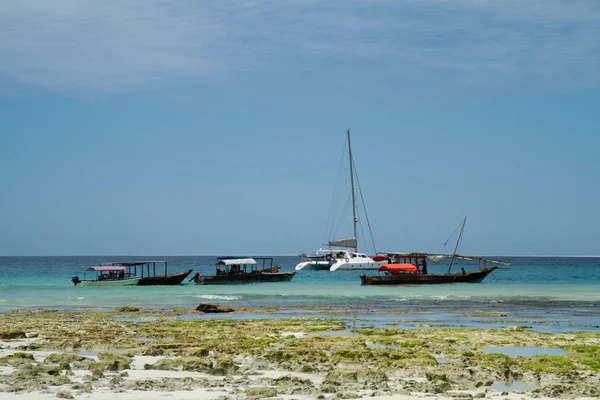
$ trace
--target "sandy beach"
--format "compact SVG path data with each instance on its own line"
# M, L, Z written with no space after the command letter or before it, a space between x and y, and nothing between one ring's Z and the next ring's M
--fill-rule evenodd
M141 309L125 307L119 310L88 311L18 310L0 314L0 387L3 399L77 398L88 399L114 398L119 399L248 399L269 398L296 399L373 398L377 399L482 398L524 399L537 398L597 398L600 394L600 333L582 332L554 334L533 332L522 326L511 326L500 329L475 329L439 328L413 329L350 327L333 311L330 318L191 319L182 317L196 310Z

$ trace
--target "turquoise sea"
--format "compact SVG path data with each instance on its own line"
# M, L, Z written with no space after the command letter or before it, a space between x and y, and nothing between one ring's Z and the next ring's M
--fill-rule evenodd
M157 260L168 260L170 273L192 269L204 275L214 274L215 257L199 256L160 257L154 256L114 257L102 256L98 257L0 257L0 311L28 308L79 309L100 309L128 305L168 308L194 308L198 303L207 302L226 304L235 308L245 306L261 309L275 306L281 309L270 318L294 315L329 315L322 312L339 313L364 325L406 326L416 328L430 326L474 326L497 327L523 325L542 331L600 330L600 258L590 257L495 257L513 262L509 268L497 270L482 283L414 286L377 287L360 285L359 272L299 271L291 282L230 285L197 286L187 282L179 286L113 287L74 287L70 280L73 275L82 276L85 267L110 261ZM284 271L293 271L299 257L274 257ZM443 272L446 266L430 264L430 273ZM230 316L229 318L253 316Z

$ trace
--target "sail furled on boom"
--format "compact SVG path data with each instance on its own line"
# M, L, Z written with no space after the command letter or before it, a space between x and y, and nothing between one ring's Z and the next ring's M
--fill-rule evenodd
M472 256L454 255L454 259L465 261L485 261L492 264L496 264L506 266L510 266L511 262L507 261L503 261L485 258L484 257ZM449 254L428 254L427 257L430 261L434 263L439 263L453 256Z
M329 246L336 247L356 248L357 246L357 239L355 238L347 238L349 239L330 240L328 243Z
M443 261L448 257L445 255L440 255L436 254L434 255L428 255L427 257L431 262L438 263Z

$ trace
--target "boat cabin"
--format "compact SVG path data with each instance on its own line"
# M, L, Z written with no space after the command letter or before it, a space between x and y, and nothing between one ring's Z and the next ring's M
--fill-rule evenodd
M387 253L388 264L383 266L396 265L410 265L415 267L415 271L410 273L418 273L427 274L427 262L428 254L424 253ZM399 271L396 267L392 267L393 270L397 270ZM412 269L407 266L407 269ZM393 271L387 271L391 273Z
M112 262L102 263L103 266L121 266L127 268L127 273L131 276L138 276L143 279L144 278L160 276L166 277L168 274L167 261L124 261L118 262ZM158 270L158 276L157 273L157 268Z
M349 261L351 260L368 262L372 259L367 254L348 251L346 250L331 250L327 253L326 258L328 261L332 261L336 259L346 259Z
M279 272L279 266L273 266L273 257L233 258L225 257L227 258L219 258L216 264L216 276L226 275L249 274L267 272Z
M122 280L126 278L130 278L132 276L126 272L126 268L122 266L92 266L87 268L84 272L84 280L108 281L117 280ZM94 273L92 274L93 278L88 278L87 275L92 272Z
M78 285L85 286L109 286L116 285L114 286L137 285L140 279L134 275L127 272L126 267L118 265L117 266L105 265L99 266L92 266L85 269L83 279L82 280L76 275L71 278L72 283L76 286Z

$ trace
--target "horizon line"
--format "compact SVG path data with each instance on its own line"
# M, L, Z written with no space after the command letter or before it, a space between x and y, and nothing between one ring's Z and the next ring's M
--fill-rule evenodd
M300 254L281 254L259 253L252 254L244 253L229 253L225 254L160 254L129 255L119 254L114 254L110 255L100 254L91 255L87 254L61 255L0 255L0 258L5 257L213 257L217 258L221 257L238 256L258 257L262 256L279 257L300 257ZM544 258L600 258L600 255L510 255L488 254L487 257L521 257ZM482 254L478 254L479 256L483 256Z

